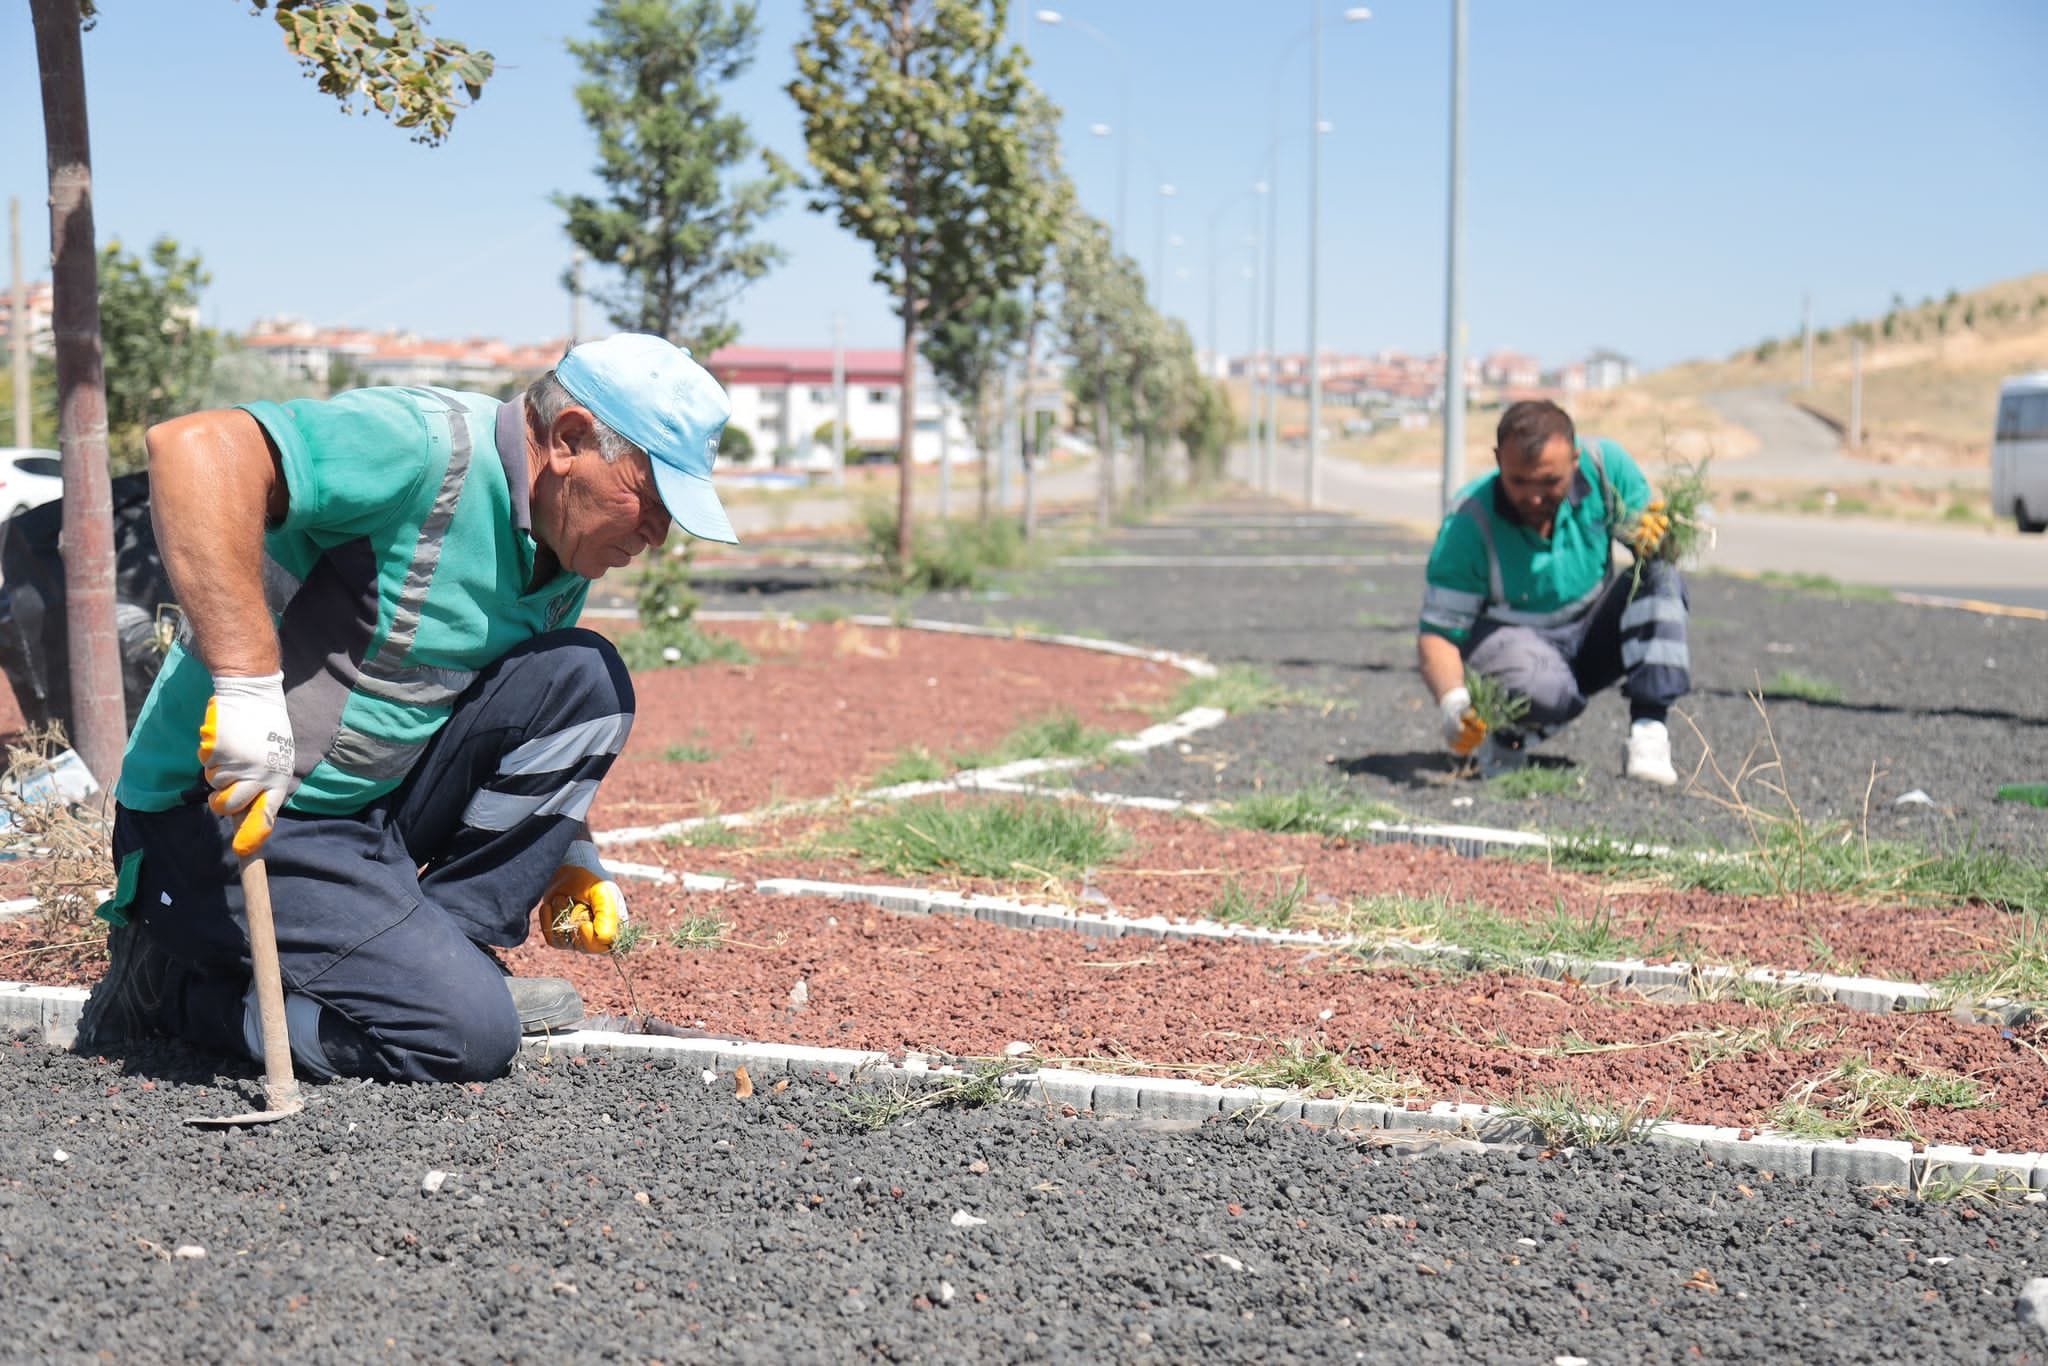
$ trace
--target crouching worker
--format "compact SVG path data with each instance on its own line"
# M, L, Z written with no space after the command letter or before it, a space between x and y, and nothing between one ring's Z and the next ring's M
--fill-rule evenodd
M301 1074L417 1081L481 1080L506 1073L523 1034L575 1025L584 1008L567 980L509 977L491 950L523 943L537 911L550 944L604 952L626 916L623 898L600 864L583 818L633 724L634 689L614 647L575 624L591 582L666 540L672 519L698 538L735 540L710 478L717 439L730 413L726 394L686 353L659 337L627 334L581 345L514 401L432 388L369 388L321 401L252 404L170 420L148 432L154 526L189 632L170 653L128 744L117 792L109 969L84 1008L81 1048L158 1035L262 1060L238 860L260 855L268 866L293 1060Z
M1668 708L1690 689L1686 590L1676 567L1655 557L1670 523L1641 470L1618 443L1577 439L1570 415L1550 401L1530 400L1509 406L1499 422L1495 452L1498 468L1462 490L1439 532L1430 557L1418 639L1419 671L1438 704L1446 743L1460 756L1477 754L1481 773L1490 776L1523 766L1528 746L1577 718L1592 695L1620 681L1632 719L1624 761L1626 777L1666 786L1676 783L1666 718ZM1465 686L1467 670L1497 682L1528 707L1514 727L1489 733ZM1632 549L1642 572L1614 566L1616 541Z

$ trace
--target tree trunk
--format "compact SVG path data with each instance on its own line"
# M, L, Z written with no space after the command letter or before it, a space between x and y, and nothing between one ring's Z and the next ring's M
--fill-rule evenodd
M992 503L992 473L989 455L987 382L977 387L974 404L973 438L978 455L978 520L985 526L990 519Z
M917 349L917 329L915 307L911 300L905 299L902 353L902 379L900 394L899 484L897 546L900 570L907 575L913 562L912 507L912 487L916 428L915 369Z
M1096 402L1096 431L1099 454L1097 517L1099 526L1106 529L1111 525L1114 513L1115 489L1115 454L1106 385L1098 394Z
M53 325L59 402L64 514L61 542L67 599L68 659L75 731L71 741L104 793L110 795L118 777L127 733L115 614L115 574L104 378L98 313L97 264L92 212L89 140L78 0L31 0L44 117L49 179L54 298Z

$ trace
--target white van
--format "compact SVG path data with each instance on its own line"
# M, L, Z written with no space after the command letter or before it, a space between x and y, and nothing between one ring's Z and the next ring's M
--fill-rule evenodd
M2021 532L2038 534L2048 529L2048 370L2007 380L2002 384L1991 459L1993 516L2011 516Z

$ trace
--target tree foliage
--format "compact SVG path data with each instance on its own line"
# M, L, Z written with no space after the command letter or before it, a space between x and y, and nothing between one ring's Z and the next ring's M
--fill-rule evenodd
M252 14L262 14L267 4L291 52L322 91L338 100L344 112L377 110L422 143L435 144L445 139L459 110L478 99L495 68L493 55L432 34L408 0L385 0L381 3L337 3L333 0L250 0Z
M831 212L875 252L875 279L893 294L904 327L899 514L900 557L911 560L911 456L915 427L914 359L921 330L943 326L979 304L995 316L993 301L1010 295L1035 272L1057 222L1037 175L1020 116L1034 94L1022 50L1004 39L1008 0L806 0L811 32L797 48L798 75L788 88L802 115L809 160L818 175L812 207Z
M220 348L218 334L200 324L199 295L212 280L197 253L186 258L173 238L160 235L142 258L126 254L117 238L102 248L99 261L99 315L104 364L111 467L117 472L141 467L141 432L149 425L199 406Z
M596 37L568 44L587 78L575 88L579 106L598 143L598 174L609 188L607 196L557 195L554 202L567 212L569 237L596 262L619 270L620 286L597 296L616 326L666 336L706 356L738 335L722 312L739 292L783 259L781 249L753 238L758 224L798 176L781 158L762 150L763 175L735 181L730 173L757 151L743 118L722 111L716 88L750 66L759 34L757 5L716 0L604 0L593 19Z
M1056 321L1057 343L1071 361L1067 383L1078 404L1093 411L1097 445L1106 452L1115 449L1118 432L1131 435L1139 461L1139 495L1148 501L1157 496L1164 479L1166 452L1178 440L1194 458L1198 450L1191 436L1208 436L1221 395L1203 393L1211 387L1200 375L1191 339L1180 322L1160 316L1147 301L1143 278L1133 260L1115 253L1108 227L1077 209L1069 214L1056 249L1062 298ZM1116 499L1112 461L1104 459L1099 516L1112 516Z

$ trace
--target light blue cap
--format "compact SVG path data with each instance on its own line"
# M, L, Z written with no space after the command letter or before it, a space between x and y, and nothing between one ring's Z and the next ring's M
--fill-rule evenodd
M711 474L719 438L731 414L730 401L718 382L683 349L656 335L623 333L574 346L557 366L555 375L570 395L604 423L650 456L659 496L675 521L694 537L731 544L738 539L712 485Z

